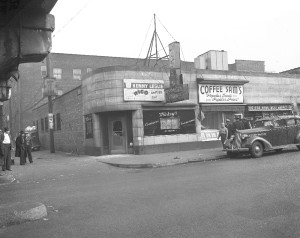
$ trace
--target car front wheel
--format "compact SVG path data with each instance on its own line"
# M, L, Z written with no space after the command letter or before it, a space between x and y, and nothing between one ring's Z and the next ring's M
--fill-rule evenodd
M263 145L259 142L257 141L253 143L251 149L251 155L255 158L261 157L263 153Z

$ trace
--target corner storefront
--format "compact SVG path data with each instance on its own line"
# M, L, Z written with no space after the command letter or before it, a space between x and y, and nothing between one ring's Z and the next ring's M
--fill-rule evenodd
M117 67L108 67L95 70L86 75L82 82L83 108L85 127L85 142L84 140L85 153L95 155L123 153L145 154L197 148L199 144L200 138L196 131L196 114L197 104L191 100L178 103L165 103L165 94L164 90L169 87L169 76L163 70L144 68L145 69L119 66Z

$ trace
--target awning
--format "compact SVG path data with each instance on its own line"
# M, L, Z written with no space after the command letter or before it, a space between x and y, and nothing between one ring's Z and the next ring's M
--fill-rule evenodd
M245 111L246 104L200 104L200 106L202 109L202 111L213 111L215 112L222 111L241 112L243 112Z

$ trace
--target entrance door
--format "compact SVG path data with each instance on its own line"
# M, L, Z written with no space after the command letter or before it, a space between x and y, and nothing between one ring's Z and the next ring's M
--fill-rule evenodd
M126 153L126 143L127 145L126 137L127 139L126 132L126 122L125 117L113 117L109 118L109 130L110 146L110 150L111 154Z

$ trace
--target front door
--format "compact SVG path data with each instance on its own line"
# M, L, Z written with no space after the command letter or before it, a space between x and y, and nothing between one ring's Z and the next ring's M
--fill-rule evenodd
M109 118L109 135L110 141L109 139L110 145L110 154L126 153L126 143L127 145L126 137L127 139L126 132L126 122L125 117L120 117L113 117Z

